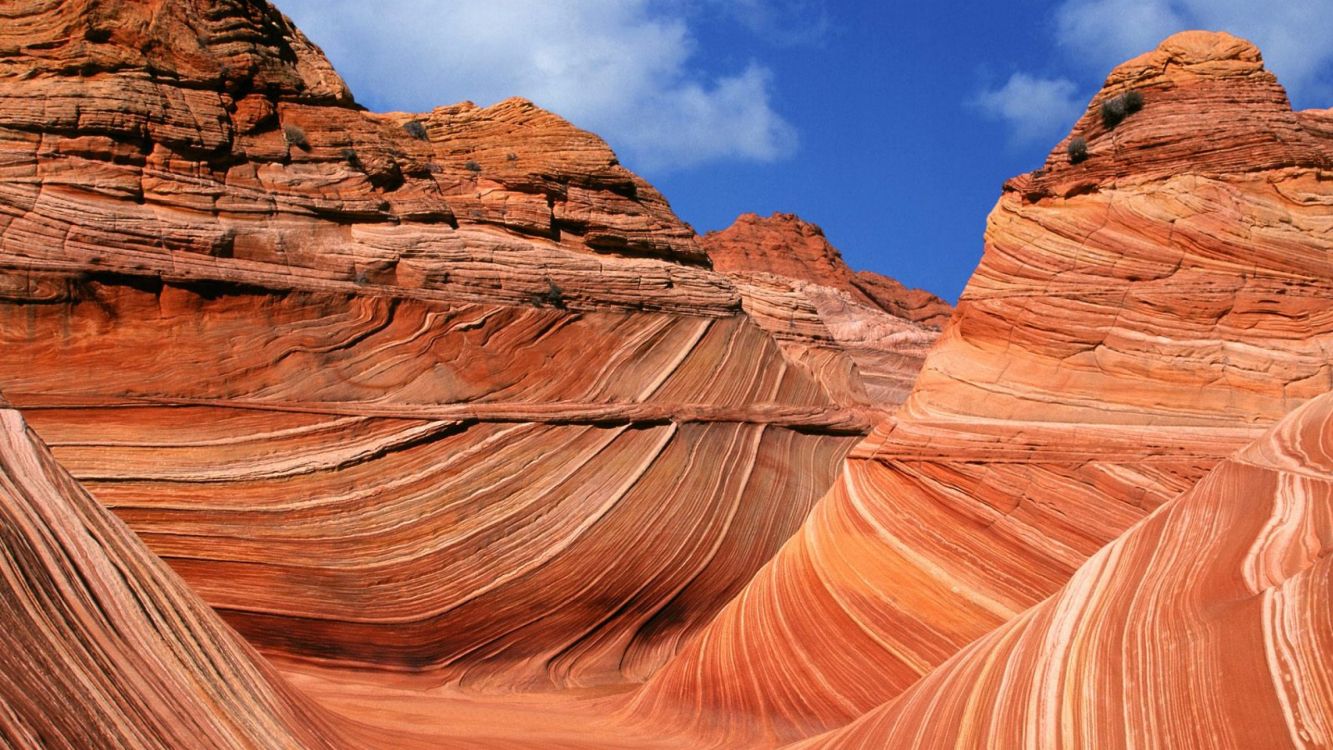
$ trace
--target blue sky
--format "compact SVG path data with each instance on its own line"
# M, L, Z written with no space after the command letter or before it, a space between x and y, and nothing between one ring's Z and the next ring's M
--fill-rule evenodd
M485 105L512 95L525 96L608 139L625 164L662 189L679 215L701 232L726 227L740 212L792 212L821 225L852 267L880 272L955 300L980 257L985 219L1007 177L1039 167L1047 151L1066 133L1112 66L1186 27L1228 30L1258 43L1299 109L1333 105L1333 0L1009 0L1005 3L783 0L277 0L280 7L327 52L362 104L374 110L422 111L466 99Z

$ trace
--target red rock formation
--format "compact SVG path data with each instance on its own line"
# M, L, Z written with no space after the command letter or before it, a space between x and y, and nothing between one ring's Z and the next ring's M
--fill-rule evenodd
M740 292L744 309L781 343L790 358L807 363L823 385L843 402L894 407L906 399L927 352L938 336L935 329L948 319L951 308L945 302L921 290L909 290L894 280L867 272L852 273L818 227L789 214L775 214L767 219L746 213L725 231L708 233L701 241L716 269L727 274ZM849 357L856 372L846 371Z
M0 400L0 578L0 667L5 677L0 693L0 745L16 748L197 748L343 747L347 742L319 711L302 699L120 522L80 488L25 425L18 413Z
M848 268L839 251L828 242L822 229L791 214L775 213L766 218L753 214L743 214L727 229L709 233L702 238L702 244L717 271L739 274L765 273L805 281L845 292L858 302L882 310L890 315L940 329L947 321L953 309L947 302L923 290L910 289L893 279L868 271L853 272Z
M1223 462L1187 493L1171 501L1090 558L1058 593L962 650L899 697L843 729L800 746L828 748L1069 746L1074 747L1180 747L1307 748L1333 745L1333 393L1301 407L1260 440Z
M1110 74L1111 92L1131 78L1142 91L1146 106L1093 144L1089 161L1011 182L989 220L985 255L903 409L854 452L838 482L801 530L699 637L657 675L637 701L638 716L653 725L678 727L724 745L792 739L841 725L890 700L969 643L1056 591L1090 555L1203 476L1215 463L1303 401L1333 389L1333 242L1326 231L1333 181L1313 160L1330 144L1294 115L1252 46L1225 35L1188 32ZM1217 117L1211 108L1234 88L1259 118ZM1080 174L1084 189L1055 189ZM1268 145L1239 150L1232 139ZM1164 140L1163 129L1184 134Z
M460 747L774 746L856 723L827 742L895 741L931 700L956 711L954 684L1016 712L1024 690L971 679L985 659L1114 670L1116 662L1043 647L1074 618L1029 608L1073 581L1056 602L1103 604L1088 639L1159 625L1211 656L1234 641L1235 685L1252 680L1290 709L1280 724L1269 701L1259 727L1327 735L1326 599L1303 595L1327 581L1326 404L1249 453L1183 500L1151 515L1290 410L1333 387L1333 283L1328 113L1293 113L1252 47L1225 35L1184 34L1117 70L1080 125L1092 156L1074 166L1058 147L1045 170L1011 181L989 222L986 255L903 410L885 419L935 333L884 311L931 317L931 305L881 299L816 235L784 229L738 257L770 258L763 269L710 270L713 237L701 242L601 141L522 101L381 116L359 110L325 60L283 17L262 1L16 3L0 32L0 386L74 476L284 674L280 678L71 482L7 414L0 475L38 489L0 497L9 516L73 506L84 520L47 516L5 536L0 571L47 571L38 587L70 598L32 601L0 618L16 636L0 652L28 681L0 685L0 729L29 745L35 732L65 732L70 745L186 744L186 729L217 745ZM1309 686L1277 691L1255 641L1224 633L1217 623L1278 623L1277 614L1305 617L1270 653ZM1123 582L1150 543L1202 552L1193 561L1143 560L1162 588L1135 594ZM1101 101L1135 87L1146 105L1111 131L1093 121ZM1150 603L1201 580L1192 611L1115 613L1108 603ZM80 554L74 567L20 562L31 539ZM1273 498L1269 508L1226 502L1228 480ZM1088 592L1086 571L1123 561L1119 584ZM1192 511L1233 512L1229 535L1188 534L1218 520ZM1255 551L1242 592L1235 583L1236 543ZM1232 716L1209 713L1200 724L1247 740ZM477 697L483 692L571 689L539 698ZM1031 713L997 731L1044 728L1047 714ZM919 721L924 738L972 727ZM1144 650L1153 685L1177 687ZM63 715L85 682L101 692ZM111 657L68 660L92 643ZM97 606L114 600L118 620L98 619ZM1146 720L1144 745L1168 731Z
M605 142L524 101L447 107L419 116L361 111L321 54L272 7L257 1L82 2L17 4L0 33L0 203L0 383L73 473L250 641L267 653L337 666L431 673L436 680L503 690L643 680L731 598L799 525L880 407L839 336L881 357L922 348L925 334L883 332L903 320L861 330L838 301L777 290L767 316L746 314L736 282L709 269L703 248L655 190L619 165ZM801 322L799 331L774 331L770 318Z

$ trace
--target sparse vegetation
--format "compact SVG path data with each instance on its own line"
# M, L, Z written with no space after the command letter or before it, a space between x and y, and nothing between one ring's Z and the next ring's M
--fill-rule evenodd
M1101 115L1103 123L1108 130L1116 127L1126 118L1142 109L1144 102L1141 92L1132 90L1121 95L1104 101L1101 107Z
M480 164L473 160L469 160L465 162L464 167L469 171L475 174L481 172L482 168Z
M562 289L553 280L547 279L548 289L546 292L538 293L533 296L536 303L560 309L566 309L565 297Z
M428 133L424 123L418 120L412 120L402 125L403 130L410 136L415 139L423 141L428 140Z
M303 150L309 150L310 146L306 133L300 126L293 124L287 124L283 126L283 135L288 145L297 147Z
M1075 136L1068 144L1067 151L1071 164L1077 164L1085 161L1088 157L1088 149L1086 139L1081 136Z
M1123 95L1127 114L1134 114L1142 109L1144 102L1142 94L1136 90L1132 90Z

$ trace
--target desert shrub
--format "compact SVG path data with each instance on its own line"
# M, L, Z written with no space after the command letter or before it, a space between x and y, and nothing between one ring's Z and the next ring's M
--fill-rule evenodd
M1144 100L1142 94L1136 90L1131 90L1123 95L1127 115L1136 113L1141 110L1144 104Z
M1067 149L1069 159L1072 164L1077 164L1085 161L1088 157L1088 149L1086 139L1081 136L1075 136L1069 143Z
M413 120L406 123L402 126L403 130L410 136L415 139L424 141L428 140L428 134L424 123L418 120Z
M310 150L309 142L306 133L300 126L293 124L287 124L283 126L283 134L286 141L289 146L295 146L305 150Z
M1127 114L1124 100L1120 97L1114 97L1103 102L1101 108L1101 115L1103 123L1107 129L1113 129L1123 121Z
M562 289L553 280L547 279L548 290L534 295L534 302L559 309L566 309L565 297Z
M480 164L473 160L469 160L463 165L467 170L475 173L479 173L483 170Z
M1137 112L1142 109L1144 102L1142 94L1134 89L1119 96L1108 99L1101 105L1101 116L1106 129L1113 129L1123 121L1128 116Z

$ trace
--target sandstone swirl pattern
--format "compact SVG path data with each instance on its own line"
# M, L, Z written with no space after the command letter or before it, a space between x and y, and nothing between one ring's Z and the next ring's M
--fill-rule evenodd
M0 691L0 745L17 748L341 747L345 741L319 711L291 690L262 659L119 521L90 497L57 463L14 410L0 400L0 573L5 585L0 590L0 660L6 685Z
M956 311L846 268L817 229L792 217L747 218L702 240L598 139L521 100L403 115L362 111L322 55L269 4L255 0L23 0L0 13L0 389L23 414L0 407L1 594L0 739L18 747L779 747L790 743L856 747L1328 746L1333 725L1330 484L1333 402L1333 371L1333 113L1295 113L1252 45L1223 34L1185 33L1115 70L1074 131L1089 142L1089 159L1070 165L1062 143L1041 170L1010 181L990 220L983 260ZM1097 117L1102 102L1136 88L1146 106L1112 130Z
M647 724L670 726L721 746L785 741L841 725L892 699L960 649L1055 592L1086 559L1303 401L1333 389L1333 144L1319 114L1295 114L1253 46L1227 35L1190 32L1168 39L1158 50L1117 68L1074 131L1088 134L1091 158L1075 166L1058 147L1042 170L1012 181L989 220L984 258L902 410L854 451L837 483L799 532L707 629L653 679L637 700L633 715ZM1100 102L1132 88L1140 90L1146 106L1109 132L1099 119Z
M267 654L383 672L432 672L440 681L505 691L643 680L732 596L799 526L877 410L892 407L906 392L870 389L846 346L848 293L815 285L754 295L708 267L707 251L656 190L621 166L603 141L524 101L443 107L423 115L369 113L359 108L322 55L269 4L251 0L77 1L11 3L0 28L0 385L71 472L249 640ZM909 378L936 332L876 310L876 320L899 335L856 343L859 352L901 346L900 374ZM742 299L763 297L764 313L748 313Z
M1302 407L1259 440L1220 464L1192 489L1162 507L1090 558L1058 593L961 651L896 699L843 729L800 746L821 748L1106 747L1314 748L1333 746L1333 397L1330 393Z

